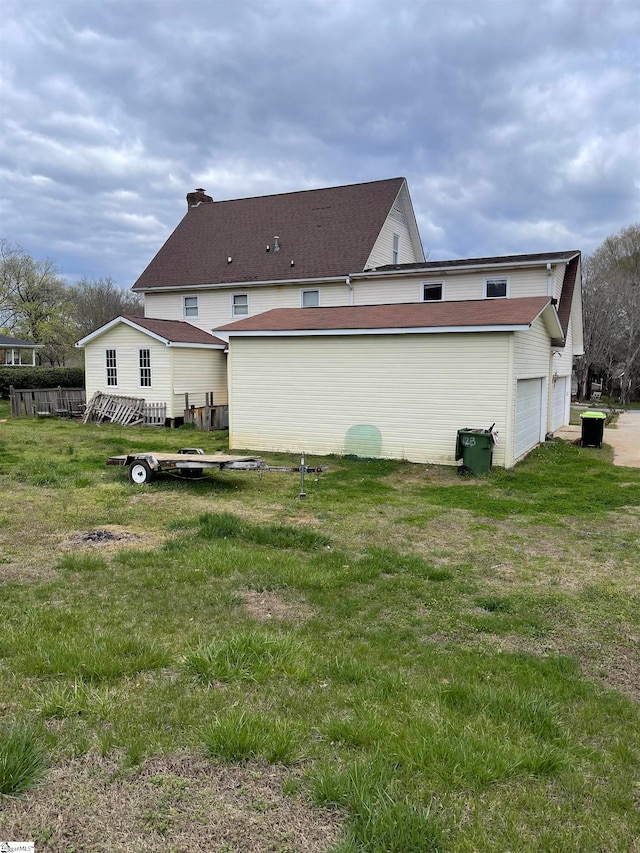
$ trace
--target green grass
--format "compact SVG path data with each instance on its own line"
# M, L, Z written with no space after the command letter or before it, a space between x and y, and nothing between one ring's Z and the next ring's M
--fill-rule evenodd
M193 483L167 478L137 489L130 486L124 469L104 466L107 456L133 449L175 449L187 443L179 431L12 420L0 426L0 699L7 726L1 733L25 791L45 769L89 752L108 756L127 769L151 757L184 752L208 756L211 762L292 765L291 796L308 795L319 809L342 809L347 817L343 841L332 853L504 850L623 851L640 831L637 806L640 730L636 639L640 630L637 555L640 548L640 470L613 468L608 453L550 442L513 470L462 482L454 470L399 462L330 458L328 473L307 480L307 499L301 502L296 475L220 472ZM85 547L77 535L104 529L128 532L130 539ZM199 437L206 450L224 449L224 433ZM274 465L296 461L273 453Z
M0 731L0 795L18 795L30 787L44 774L46 765L46 754L42 743L27 727L3 727Z

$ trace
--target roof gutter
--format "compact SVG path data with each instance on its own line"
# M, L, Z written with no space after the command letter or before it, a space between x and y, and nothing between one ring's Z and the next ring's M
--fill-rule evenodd
M216 283L192 285L193 284L185 284L162 287L157 287L135 288L135 284L132 289L136 292L144 293L205 290L218 289L243 289L257 287L263 287L277 285L303 285L321 283L345 283L345 276L338 276L302 279L281 279L258 281L240 281L224 283Z
M529 322L519 324L504 324L465 326L412 327L394 327L322 329L309 329L259 330L240 330L236 331L226 330L226 334L230 337L288 337L317 336L347 336L380 335L423 334L500 332L526 331L530 328Z
M484 270L519 268L531 268L547 266L551 263L568 263L580 254L576 253L551 262L544 260L534 261L473 264L453 266L444 265L439 267L435 261L434 266L392 270L369 270L351 274L351 278L361 278L384 277L404 275L424 275L432 273L461 272Z

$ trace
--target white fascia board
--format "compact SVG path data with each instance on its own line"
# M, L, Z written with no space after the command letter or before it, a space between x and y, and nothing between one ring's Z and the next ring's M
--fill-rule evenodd
M239 291L251 288L278 285L305 286L309 284L334 283L344 283L347 275L342 276L324 277L305 279L282 279L258 281L244 281L224 283L213 283L201 285L176 285L165 287L152 287L141 289L134 292L152 294L158 292L196 291L216 289L231 289Z
M564 333L562 329L556 307L553 304L549 303L535 316L534 320L541 316L551 338L556 339L564 339Z
M419 262L425 262L424 250L418 228L417 222L406 179L405 179L398 193L397 199L400 199L406 217L408 229L409 230L414 248L418 250Z
M379 271L374 269L350 274L352 278L371 278L379 277L442 274L449 272L462 273L469 271L537 267L546 267L547 263L554 265L569 263L578 253L558 259L550 260L541 259L537 261L508 262L469 264L454 266L447 265L440 267L436 266L425 269L389 270Z
M380 328L366 329L359 328L349 329L295 330L269 331L265 330L261 331L235 331L227 330L228 337L292 337L376 335L429 334L454 333L509 332L528 330L531 324L510 324L512 325L474 326L465 326Z

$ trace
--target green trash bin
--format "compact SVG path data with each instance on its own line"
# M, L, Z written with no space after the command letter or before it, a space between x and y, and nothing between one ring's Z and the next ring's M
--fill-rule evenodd
M603 443L604 427L606 416L604 413L595 411L589 411L581 413L581 446L585 447L590 446L601 448Z
M456 460L462 459L463 464L458 470L462 473L471 473L475 475L487 473L491 470L494 439L493 426L489 429L476 429L466 428L458 430L456 445Z

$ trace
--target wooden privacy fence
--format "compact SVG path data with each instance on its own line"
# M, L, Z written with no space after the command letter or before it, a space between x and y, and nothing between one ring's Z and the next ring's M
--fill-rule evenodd
M185 395L184 424L192 424L197 428L204 431L208 431L228 429L229 425L229 409L228 405L213 405L213 393L207 393L205 396L205 405L197 407L189 405L189 401L188 394Z
M63 417L82 417L84 410L86 397L84 388L63 388L59 387L46 389L16 389L10 385L10 401L12 418L57 415Z

